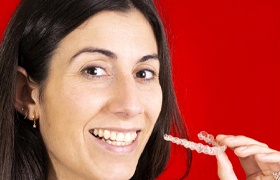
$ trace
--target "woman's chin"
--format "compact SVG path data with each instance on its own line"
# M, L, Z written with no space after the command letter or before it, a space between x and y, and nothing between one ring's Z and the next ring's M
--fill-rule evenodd
M135 172L135 168L132 169L132 168L127 169L123 168L116 168L115 170L111 170L110 173L106 174L107 175L103 174L104 176L99 180L103 179L102 180L104 179L109 180L126 180L131 179Z

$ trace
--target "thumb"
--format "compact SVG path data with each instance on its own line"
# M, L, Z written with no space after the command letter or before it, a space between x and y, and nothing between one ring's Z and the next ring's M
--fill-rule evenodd
M216 155L217 162L218 166L218 175L220 179L221 180L238 180L233 170L232 164L231 163L226 154L227 153L223 153L219 155Z

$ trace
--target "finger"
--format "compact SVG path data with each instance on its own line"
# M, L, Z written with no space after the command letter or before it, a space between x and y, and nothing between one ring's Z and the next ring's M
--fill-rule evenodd
M280 152L278 152L269 148L257 145L251 145L247 146L243 146L239 147L234 150L235 154L240 157L240 161L247 175L248 174L254 174L258 172L262 172L262 174L266 176L269 176L273 173L271 172L280 171Z
M234 172L232 165L227 156L226 153L222 153L222 154L216 156L218 167L218 175L220 179L221 180L237 180L237 178Z
M220 134L216 136L216 140L219 141L221 141L225 138L229 136L231 135L229 135Z
M234 149L234 152L237 156L242 157L253 156L257 154L266 154L276 152L275 150L269 148L269 147L253 144L250 145L240 146Z
M219 135L216 137L217 141L218 141L226 145L232 149L234 149L240 146L250 145L253 144L265 147L269 147L265 144L248 137L244 136L240 136L224 135Z
M276 151L273 152L264 154L262 154L260 153L255 156L257 160L265 163L273 163L278 164L279 168L280 168L280 152ZM278 170L280 171L280 169Z
M248 145L235 148L234 152L240 159L241 165L242 163L243 168L247 175L254 174L256 174L270 175L272 171L269 165L269 163L265 163L261 161L258 160L256 155L261 154L265 155L276 151L271 149L270 148L258 145L252 144L254 145Z
M265 168L269 170L267 171L271 171L263 174L269 174L271 172L280 172L280 152L271 152L273 153L261 154L257 154L256 153L255 158L258 163L260 167L260 168L265 170ZM266 166L265 167L264 169L262 165Z

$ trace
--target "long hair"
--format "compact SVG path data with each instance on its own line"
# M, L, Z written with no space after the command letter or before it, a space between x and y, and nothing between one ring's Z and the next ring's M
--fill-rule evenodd
M140 158L134 175L131 179L155 179L164 169L169 158L170 150L170 145L163 140L164 133L170 133L171 128L176 133L188 139L188 135L181 118L174 91L172 82L170 57L169 50L163 26L154 4L152 0L46 0L22 0L7 27L0 49L0 156L0 179L15 179L20 180L39 179L37 180L47 179L48 173L48 155L40 133L39 128L33 129L29 122L25 120L20 113L16 112L14 107L16 87L17 66L23 67L27 72L32 80L40 85L40 95L44 90L44 84L48 76L50 60L60 41L81 24L97 13L105 10L125 12L135 8L141 12L149 22L152 28L156 38L158 49L158 54L160 61L160 72L159 77L163 95L162 109L151 136ZM187 163L186 176L188 174L191 163L191 152L187 151L188 160Z

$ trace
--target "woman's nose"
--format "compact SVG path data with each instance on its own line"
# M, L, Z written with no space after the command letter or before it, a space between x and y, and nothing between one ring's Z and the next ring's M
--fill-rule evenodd
M130 78L123 78L115 82L115 83L112 90L112 95L108 103L108 105L110 112L127 119L132 118L140 114L144 113L144 108L142 103L144 98L143 96L143 92L141 95L141 91L137 88L137 81L136 83L133 77Z

